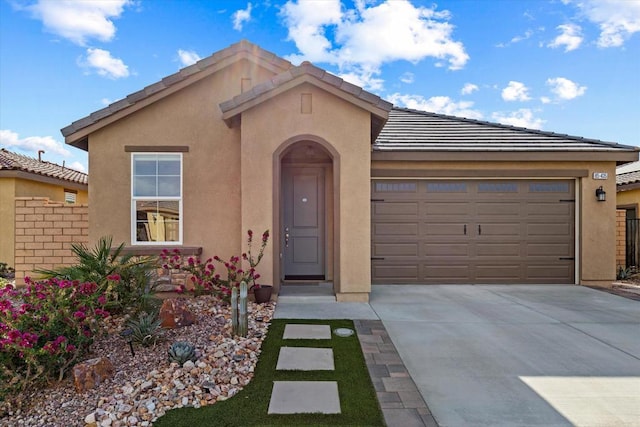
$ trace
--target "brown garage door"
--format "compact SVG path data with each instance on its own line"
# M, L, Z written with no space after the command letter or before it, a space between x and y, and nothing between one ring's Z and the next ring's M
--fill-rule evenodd
M574 283L574 229L575 199L574 182L569 180L462 180L440 181L410 180L374 180L372 184L372 280L377 283Z

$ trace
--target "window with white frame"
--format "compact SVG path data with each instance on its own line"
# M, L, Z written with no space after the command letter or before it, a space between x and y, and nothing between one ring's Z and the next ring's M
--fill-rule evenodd
M170 242L182 243L182 153L132 153L132 244L158 244Z

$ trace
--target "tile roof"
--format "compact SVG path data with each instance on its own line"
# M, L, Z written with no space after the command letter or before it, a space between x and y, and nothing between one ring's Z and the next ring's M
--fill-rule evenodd
M58 179L84 185L88 185L88 174L47 161L43 161L23 155L11 152L3 148L0 151L0 171L10 170L17 171L21 171Z
M65 138L95 123L146 99L158 93L162 92L196 74L220 64L224 60L238 54L245 53L261 60L270 65L279 72L291 68L292 64L272 53L267 51L252 43L243 40L198 61L157 82L129 95L124 98L113 103L108 106L74 122L60 130Z
M471 151L629 151L637 151L639 147L632 147L619 144L549 132L432 113L409 109L394 107L389 114L389 119L373 145L375 151L454 151L458 152Z
M306 61L304 61L301 65L293 67L273 77L269 80L255 86L250 90L238 95L231 99L220 104L223 114L252 101L260 96L269 92L301 76L306 75L313 76L319 81L323 82L359 99L364 102L387 112L392 108L393 104L383 99L376 95L366 91L360 87L345 81L341 78L332 74L321 68L317 67Z
M616 184L620 186L621 185L640 183L640 161L633 162L623 165L616 168Z

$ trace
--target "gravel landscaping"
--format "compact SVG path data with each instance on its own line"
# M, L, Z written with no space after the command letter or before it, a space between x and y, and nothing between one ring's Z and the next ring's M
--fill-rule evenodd
M129 426L149 426L170 409L184 407L201 407L225 400L237 394L252 378L262 344L275 308L275 303L259 304L249 303L249 333L247 338L233 337L231 333L230 305L221 305L214 297L185 298L188 307L197 317L196 325L165 331L162 340L154 347L145 348L134 344L135 354L132 358L128 343L119 335L126 318L106 318L107 333L95 340L90 357L107 357L115 368L115 376L81 395L76 392L71 377L48 388L34 391L23 396L21 408L0 405L0 426ZM187 341L195 345L198 357L196 363L188 361L182 366L168 361L167 352L171 344L177 341Z

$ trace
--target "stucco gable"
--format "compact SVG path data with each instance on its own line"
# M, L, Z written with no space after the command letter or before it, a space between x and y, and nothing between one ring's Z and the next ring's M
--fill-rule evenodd
M305 61L299 66L291 68L275 76L271 79L255 86L250 90L236 96L231 99L220 104L220 108L223 113L223 118L229 127L233 127L243 112L260 104L280 94L303 84L311 84L359 107L371 113L372 117L372 132L374 138L379 133L387 119L393 104L371 93Z
M73 145L86 151L88 147L88 135L115 121L119 120L150 104L158 101L238 61L249 60L274 73L278 74L292 67L292 63L245 40L242 40L171 75L139 91L133 93L120 100L113 103L108 106L74 122L60 130L67 144Z

